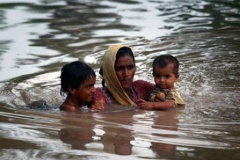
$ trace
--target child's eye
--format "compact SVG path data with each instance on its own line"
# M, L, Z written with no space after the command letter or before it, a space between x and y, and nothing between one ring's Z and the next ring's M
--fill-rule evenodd
M92 84L91 85L87 85L87 89L89 89L95 86Z
M154 75L155 78L160 78L160 75Z
M165 75L165 78L170 78L172 76L168 75Z

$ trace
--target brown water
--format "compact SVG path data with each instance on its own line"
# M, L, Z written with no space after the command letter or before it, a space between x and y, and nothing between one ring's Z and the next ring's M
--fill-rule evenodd
M143 0L103 0L99 1L75 0L55 0L50 1L40 0L1 0L0 5L0 155L0 160L19 159L105 159L132 159L166 159L170 160L179 159L189 160L194 159L205 160L238 160L240 156L240 82L240 2L236 0ZM124 43L131 46L135 54L137 63L137 71L135 79L141 79L153 82L151 74L151 64L156 55L168 53L177 57L181 63L180 72L181 76L178 85L179 91L187 103L185 107L164 111L146 111L120 106L108 106L105 112L97 113L90 113L83 111L73 114L61 112L57 108L64 98L59 95L60 73L61 67L68 62L79 60L85 61L97 72L101 64L101 57L108 46L115 43ZM50 108L37 108L28 104L42 99L46 101ZM100 86L100 76L97 74L97 86Z

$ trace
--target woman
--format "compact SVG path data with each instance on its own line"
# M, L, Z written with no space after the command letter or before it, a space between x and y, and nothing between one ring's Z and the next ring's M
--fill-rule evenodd
M97 88L95 93L94 100L97 101L103 100L106 104L113 104L115 103L127 106L133 106L140 99L145 99L153 87L153 84L141 80L133 81L136 69L135 63L135 59L132 51L130 47L123 45L113 45L108 48L103 57L103 65L100 70L100 74L103 76L102 88Z

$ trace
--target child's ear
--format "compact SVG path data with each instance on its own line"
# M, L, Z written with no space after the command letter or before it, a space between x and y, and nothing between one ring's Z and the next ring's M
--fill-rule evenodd
M180 76L179 74L174 75L176 76L176 80L178 80Z
M75 94L76 93L76 89L75 89L71 87L70 86L68 90L71 95Z

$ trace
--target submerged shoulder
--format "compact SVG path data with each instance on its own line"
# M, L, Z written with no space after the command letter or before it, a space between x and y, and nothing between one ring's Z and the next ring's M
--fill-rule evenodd
M65 103L64 103L60 106L60 110L63 111L75 112L78 111L78 107Z

